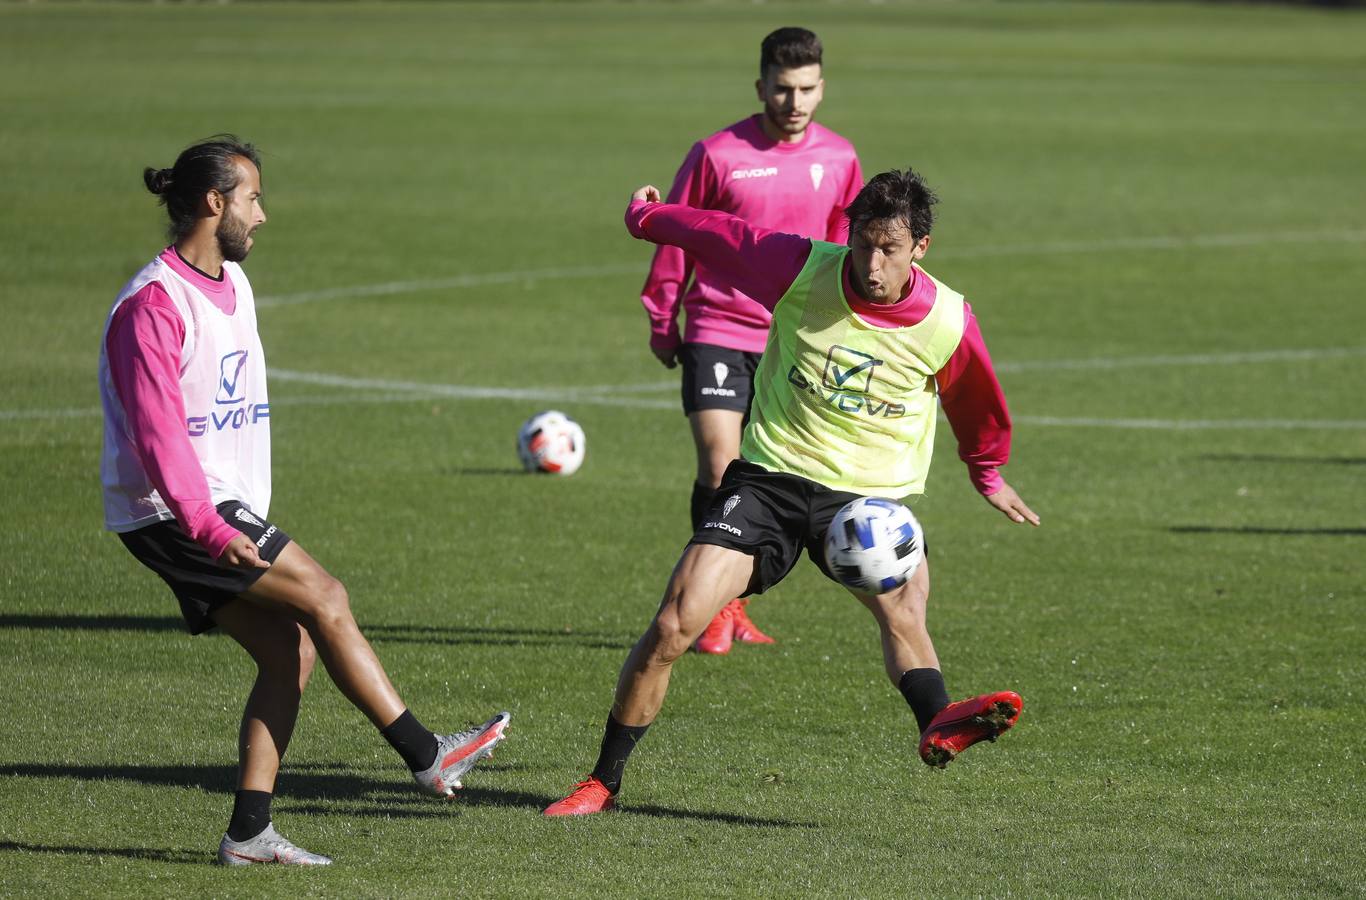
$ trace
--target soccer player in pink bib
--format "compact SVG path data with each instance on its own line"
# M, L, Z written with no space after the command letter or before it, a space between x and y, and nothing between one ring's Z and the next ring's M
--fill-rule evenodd
M423 726L401 700L353 617L345 587L267 518L271 496L270 408L252 289L241 267L264 221L259 157L254 147L228 134L186 148L170 169L145 169L144 181L169 211L171 243L121 289L108 315L98 363L104 421L102 476L106 528L117 533L133 556L164 579L176 596L191 635L218 626L242 646L258 667L239 732L239 776L232 816L216 857L221 864L328 865L330 858L299 848L275 831L270 811L277 772L294 727L302 693L318 656L339 689L380 731L408 765L423 792L448 798L474 763L490 755L508 724L506 711L465 732L438 736Z
M854 146L839 135L813 121L823 96L822 45L815 34L803 28L785 27L771 33L762 41L757 92L764 109L694 144L678 171L667 199L670 203L729 212L756 226L842 244L848 235L843 211L863 184ZM766 342L771 317L768 309L750 299L734 279L674 245L658 246L641 297L651 324L650 348L666 367L683 366L682 399L696 445L697 467L691 502L692 527L698 528L728 463L738 456L742 431L749 414L754 372ZM734 640L749 643L772 643L748 618L744 599L728 602L694 644L698 652L728 654ZM682 336L677 319L681 308L687 316Z
M880 173L863 188L848 208L849 242L843 245L760 228L726 213L663 203L652 185L635 191L625 218L632 236L681 248L774 313L770 334L755 379L754 409L737 460L730 463L706 515L674 570L657 615L623 664L596 767L568 796L545 809L546 815L584 815L613 809L628 756L661 710L674 663L733 595L762 592L784 578L804 551L829 576L821 546L829 523L839 508L859 496L905 497L923 492L931 458L938 409L943 406L972 482L989 504L1015 523L1038 525L1040 520L999 473L1009 457L1011 421L976 319L964 298L917 265L929 248L935 196L915 172ZM850 592L871 611L879 627L886 674L906 699L920 727L918 753L927 764L941 768L970 745L997 737L1017 721L1023 700L1013 691L999 691L951 703L925 620L930 585L927 559L904 585L877 595Z

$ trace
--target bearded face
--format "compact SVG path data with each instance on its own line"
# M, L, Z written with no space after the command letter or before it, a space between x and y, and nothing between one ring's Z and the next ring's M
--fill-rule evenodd
M231 206L227 206L215 233L220 252L224 260L241 263L247 256L252 243L252 232L256 229L248 227L247 222L233 214Z

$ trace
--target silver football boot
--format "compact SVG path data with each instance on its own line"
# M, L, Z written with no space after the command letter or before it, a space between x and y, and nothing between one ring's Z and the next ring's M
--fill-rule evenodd
M303 850L279 834L271 824L255 837L240 842L234 841L225 835L220 844L217 860L221 865L240 866L259 864L275 864L308 866L315 865L330 865L333 861L328 857Z
M438 748L435 760L429 768L414 773L414 778L425 793L440 797L452 797L455 789L462 788L462 778L478 761L492 756L494 747L504 738L504 732L510 719L510 712L503 711L483 724L464 731L448 735L437 735Z

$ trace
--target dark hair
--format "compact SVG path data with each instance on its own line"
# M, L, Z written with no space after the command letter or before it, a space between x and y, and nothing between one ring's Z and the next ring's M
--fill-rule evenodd
M766 76L770 65L781 69L790 69L822 64L822 45L818 37L811 31L798 27L784 27L776 30L765 37L761 45L760 74L761 78Z
M259 154L254 146L230 134L219 134L190 146L179 155L173 167L161 169L145 168L143 175L145 184L150 192L159 196L170 217L168 232L173 241L181 239L191 231L198 217L199 202L209 190L216 190L225 195L231 193L240 180L235 160L246 157L260 170Z
M851 204L844 211L849 220L850 232L860 231L873 222L894 222L909 228L913 240L917 241L930 234L934 218L932 207L939 199L918 173L909 168L904 171L894 170L876 175L864 186Z

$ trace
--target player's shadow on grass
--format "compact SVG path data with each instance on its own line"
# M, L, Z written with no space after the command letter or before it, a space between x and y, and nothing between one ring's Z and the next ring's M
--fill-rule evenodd
M1366 457L1328 456L1297 456L1266 454L1204 454L1196 457L1197 460L1227 463L1261 463L1284 464L1336 465L1366 465Z
M115 615L0 614L0 629L83 630L108 631L186 631L183 620L172 617Z
M283 810L305 814L410 818L448 817L460 807L487 806L531 809L538 812L560 798L492 787L468 787L458 792L454 806L422 797L411 783L401 780L379 780L349 770L342 763L311 763L283 768L277 792ZM64 779L85 783L113 780L158 787L197 788L213 793L232 794L236 787L236 765L64 765L23 763L0 765L0 776ZM623 809L626 814L754 827L787 828L817 828L816 824L712 811L694 811L647 804L631 805ZM99 848L47 848L53 852L86 852L134 856L142 853L155 860L161 852L177 854L181 851L103 850ZM481 777L524 767L514 764L486 763L479 768ZM192 861L203 862L203 854L196 854ZM336 805L319 804L325 800Z
M618 814L687 820L752 827L803 829L818 828L816 824L713 811L696 811L645 804L639 805L620 806ZM467 787L457 792L453 805L460 807L477 807L481 806L529 809L538 813L560 798L491 787ZM451 815L445 804L414 806L405 808L369 807L341 804L330 806L303 804L282 807L292 813L351 816L361 815L400 818L418 818Z
M173 863L203 865L211 859L211 855L201 850L195 851L180 849L107 847L90 847L35 844L11 841L0 841L0 852L43 853L62 855L75 854L102 857L116 857Z
M1366 536L1366 528L1354 527L1298 528L1244 526L1209 526L1193 525L1191 526L1171 526L1168 530L1173 533L1184 534L1236 534L1290 536Z
M413 644L563 647L567 644L596 649L627 650L635 640L604 632L547 628L435 626L429 625L363 625L362 631L373 640ZM34 614L0 614L0 630L11 629L117 631L163 631L186 632L182 619L161 616Z
M424 625L362 625L362 631L375 641L402 643L425 643L445 645L530 646L562 647L568 644L595 649L629 650L633 645L635 639L603 632L547 628L438 626Z
M630 804L617 809L621 814L701 821L744 826L786 828L817 828L816 824L713 811L698 811L671 808L648 804ZM481 805L530 808L539 811L562 797L558 796L549 797L522 792L501 790L495 788L471 787L458 793L461 802L473 806Z
M126 781L154 787L198 788L213 793L231 794L236 790L237 765L71 765L36 763L0 764L0 777L56 778L83 783L106 781ZM316 800L346 798L391 798L401 801L424 802L410 782L371 778L338 765L334 771L308 770L288 765L281 769L278 792L293 799Z

